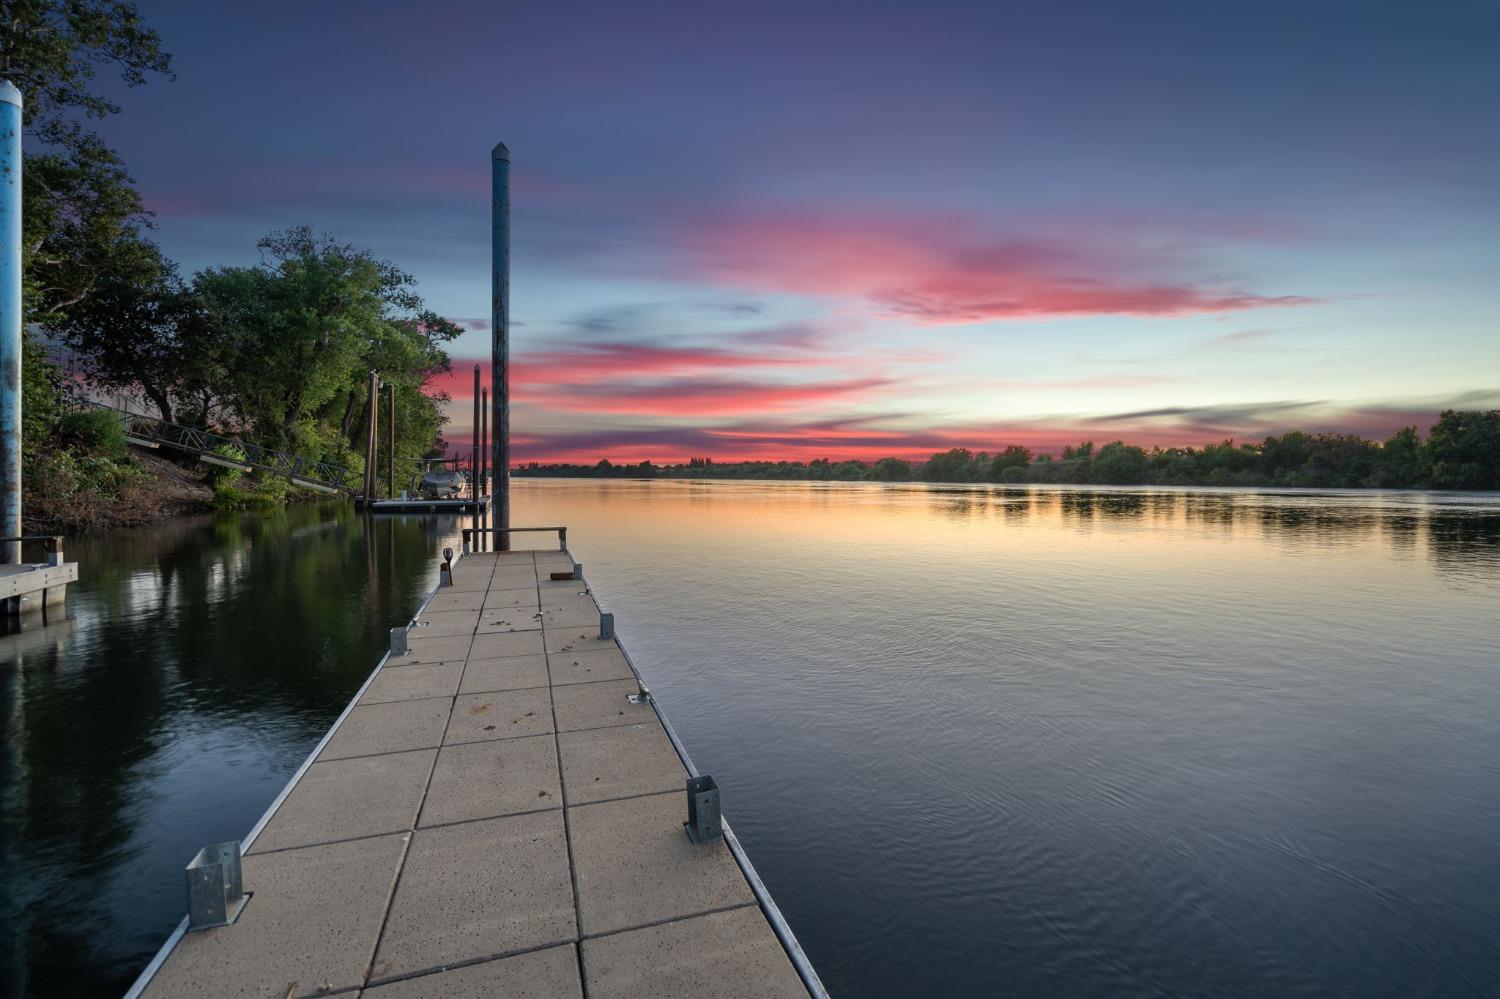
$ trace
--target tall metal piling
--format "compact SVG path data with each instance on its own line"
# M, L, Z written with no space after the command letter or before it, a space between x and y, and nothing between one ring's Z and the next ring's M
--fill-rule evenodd
M508 530L510 525L509 483L510 473L509 437L509 384L508 380L509 328L510 155L503 142L492 149L492 370L491 374L493 450L490 464L493 477L494 527L498 529L496 549L501 551L510 549Z
M21 536L22 328L22 94L11 82L0 82L0 259L0 538ZM20 562L21 548L18 541L0 544L0 562L11 564Z

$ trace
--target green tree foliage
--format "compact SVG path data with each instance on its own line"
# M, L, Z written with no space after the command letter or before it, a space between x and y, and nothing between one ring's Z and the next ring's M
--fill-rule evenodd
M954 448L945 452L933 455L923 467L921 477L927 481L954 482L973 482L980 479L980 462L970 450L965 448Z
M48 325L50 332L76 353L84 379L105 390L138 389L154 404L163 420L176 423L179 405L196 405L205 417L211 409L214 386L222 382L224 373L200 298L177 275L175 267L148 245L140 267L130 274L107 272L100 274L90 294Z
M1090 472L1090 481L1105 484L1134 484L1147 481L1150 474L1150 462L1146 453L1142 448L1125 444L1119 440L1105 445L1093 460Z
M1442 489L1500 490L1500 410L1480 411L1447 411L1443 412L1431 432L1427 445L1432 486Z
M368 371L375 370L397 391L397 453L408 458L427 454L439 446L442 398L426 395L421 388L429 378L450 368L444 346L462 331L424 306L410 275L360 249L300 227L269 235L258 244L264 257L261 266L212 268L197 275L192 286L205 311L209 338L224 370L217 393L235 423L256 442L340 461L361 446L368 416Z
M1033 455L1030 449L1017 445L1009 445L994 456L989 463L986 478L992 481L1006 481L1008 469L1018 469L1024 471L1031 463Z
M170 56L162 50L159 36L143 23L134 4L104 0L11 0L0 5L0 74L22 91L24 128L41 147L27 152L23 169L23 243L27 313L32 319L57 313L86 297L99 274L129 272L137 263L147 216L120 157L78 119L98 119L119 112L120 105L90 89L100 67L113 67L128 86L140 85L153 73L170 76Z

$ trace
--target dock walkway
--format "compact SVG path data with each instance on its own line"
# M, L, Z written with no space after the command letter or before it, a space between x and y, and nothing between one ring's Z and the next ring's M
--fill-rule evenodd
M310 996L357 992L375 999L439 996L614 997L657 996L806 996L822 986L804 983L788 954L806 963L769 900L758 901L759 880L726 840L696 846L685 833L687 770L653 705L626 699L639 690L635 672L616 640L600 637L600 609L581 581L549 578L574 566L567 552L518 551L465 555L454 565L452 585L435 591L409 632L408 654L388 657L242 847L246 905L233 925L175 934L132 991L152 997L239 995Z

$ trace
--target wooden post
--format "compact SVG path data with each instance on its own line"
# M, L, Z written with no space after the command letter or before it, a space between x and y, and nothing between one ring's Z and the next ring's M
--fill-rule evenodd
M393 382L388 386L387 473L387 496L394 498L396 494L394 487L395 463L395 441L396 425L395 421L396 405L395 386Z

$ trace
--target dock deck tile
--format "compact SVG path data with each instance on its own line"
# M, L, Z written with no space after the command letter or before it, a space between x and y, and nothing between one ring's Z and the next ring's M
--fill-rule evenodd
M186 934L144 992L145 996L192 999L229 994L284 999L359 987L363 982L408 833L244 857L244 881L251 895L235 924Z
M411 829L438 752L434 749L317 762L310 767L252 845L251 854L388 833L405 832Z
M443 746L431 778L419 825L428 826L562 807L562 799L554 738L548 735Z
M583 961L590 999L631 999L642 996L712 996L718 999L805 999L807 992L757 906L750 906L583 941Z
M371 980L575 940L576 926L562 813L557 810L416 830L371 971Z
M583 935L590 936L752 903L755 899L724 842L695 845L685 833L686 799L682 792L568 807L568 815Z

